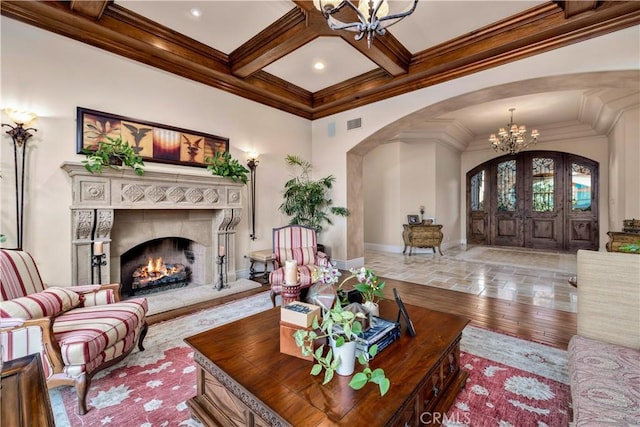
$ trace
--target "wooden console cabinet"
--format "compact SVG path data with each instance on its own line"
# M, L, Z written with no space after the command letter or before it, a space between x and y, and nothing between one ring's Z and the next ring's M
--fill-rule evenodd
M413 248L431 248L435 252L437 247L439 254L442 255L440 247L442 240L443 240L442 225L432 224L431 225L421 224L417 225L403 224L403 236L404 246L403 253L406 253L407 247L409 247L409 254L411 257Z
M606 244L606 250L609 252L620 252L619 247L623 245L632 244L640 242L640 233L630 232L614 232L610 231L606 234L609 236L609 240Z

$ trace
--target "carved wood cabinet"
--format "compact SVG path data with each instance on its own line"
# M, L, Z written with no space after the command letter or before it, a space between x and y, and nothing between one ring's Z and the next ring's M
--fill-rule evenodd
M628 232L614 232L610 231L606 234L609 236L609 240L606 244L606 250L609 252L620 252L619 247L624 245L631 244L635 244L640 242L640 233Z
M413 248L432 248L435 254L436 247L441 256L442 254L440 247L442 240L443 240L442 225L434 224L429 225L423 224L416 225L404 224L403 227L403 236L404 246L403 253L406 253L407 247L409 247L409 255L412 255Z

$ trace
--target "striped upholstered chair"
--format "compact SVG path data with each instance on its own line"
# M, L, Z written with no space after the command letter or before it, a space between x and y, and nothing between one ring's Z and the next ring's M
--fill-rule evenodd
M298 279L301 289L306 289L319 280L322 266L328 266L329 260L327 255L317 250L316 230L312 228L298 225L291 225L273 229L273 253L275 258L274 265L274 271L270 272L269 280L271 288L271 298L274 308L276 295L282 294L282 287L285 283L285 261L290 260L297 260Z
M144 350L142 343L147 330L146 313L148 308L145 297L120 301L119 284L64 287L47 287L43 283L34 259L26 251L0 249L0 343L2 360L12 360L36 352L40 352L48 388L69 385L76 387L78 402L77 412L81 415L86 413L86 396L92 376L98 371L119 361L132 351L137 340L140 351Z

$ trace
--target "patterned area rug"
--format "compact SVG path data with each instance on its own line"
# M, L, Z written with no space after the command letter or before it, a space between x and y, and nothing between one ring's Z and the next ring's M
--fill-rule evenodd
M270 308L271 304L267 291L248 298L151 326L146 340L144 352L135 351L119 364L99 373L94 377L87 398L89 412L82 417L75 414L76 400L75 391L70 388L59 388L50 391L57 427L74 426L201 426L196 420L192 419L186 401L195 395L196 373L192 350L182 341L185 337ZM566 352L539 344L469 326L463 331L461 365L471 374L467 384L447 414L437 414L443 424L450 427L477 426L568 426L569 389L567 385Z

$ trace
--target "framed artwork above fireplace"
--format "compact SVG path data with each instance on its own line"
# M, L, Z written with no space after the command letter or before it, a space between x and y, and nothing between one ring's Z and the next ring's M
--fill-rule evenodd
M225 152L229 150L229 139L223 137L156 123L89 109L77 107L76 132L77 153L82 154L84 149L93 150L97 149L99 142L120 137L126 142L146 161L202 167L206 167L206 159L214 156L217 151Z

